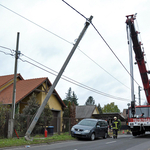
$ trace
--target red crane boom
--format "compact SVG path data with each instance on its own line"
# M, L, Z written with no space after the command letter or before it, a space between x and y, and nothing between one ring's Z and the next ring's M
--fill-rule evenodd
M129 26L131 39L132 39L133 47L133 51L134 49L136 59L138 66L142 81L145 92L146 97L147 99L147 103L150 104L150 89L149 80L148 78L146 66L145 67L144 53L141 48L141 42L139 42L138 37L139 32L138 32L135 30L134 21L135 20L134 15L128 15L130 16L125 16L127 17L126 24Z

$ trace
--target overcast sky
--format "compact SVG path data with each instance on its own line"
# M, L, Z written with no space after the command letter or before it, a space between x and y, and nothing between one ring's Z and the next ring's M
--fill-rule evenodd
M0 0L0 45L15 50L16 48L16 44L17 32L20 32L19 50L22 54L19 59L17 72L21 74L25 80L26 79L48 77L52 84L56 77L50 73L52 71L39 65L26 57L29 57L38 62L57 72L59 72L80 33L82 30L86 21L84 18L72 9L61 0L12 0ZM92 25L90 25L69 63L63 75L64 75L93 89L95 90L90 91L65 80L61 79L55 88L62 99L64 99L70 86L77 96L79 105L84 105L89 96L93 97L96 104L100 103L102 107L107 104L113 102L117 105L121 111L125 108L127 108L127 103L129 103L131 98L131 92L130 76L120 63L95 30ZM137 13L137 21L139 29L137 30L141 32L142 41L145 51L147 64L150 64L150 48L149 44L150 38L150 27L149 29L150 21L150 1L146 0L65 0L87 18L93 16L92 22L102 36L109 45L115 54L126 68L128 70L130 70L129 63L129 52L127 42L126 23L125 25L126 18L125 16ZM1 67L0 76L14 73L14 57L9 55L10 50L6 49L0 47L0 57ZM138 101L138 83L141 87L142 84L137 65L134 65L134 77L137 83L134 83L135 93L136 100ZM102 91L106 95L122 98L120 100L101 95ZM144 92L141 90L142 105L145 100ZM29 63L37 65L42 68L50 72L47 72ZM135 59L133 55L133 59L135 63ZM26 60L30 62L22 62ZM96 90L100 92L95 93Z

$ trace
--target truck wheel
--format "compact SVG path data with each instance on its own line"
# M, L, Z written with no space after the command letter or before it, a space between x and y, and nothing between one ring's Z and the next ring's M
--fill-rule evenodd
M91 140L91 141L95 140L95 135L96 134L92 133L90 138Z
M134 136L137 136L137 132L132 132L133 137Z

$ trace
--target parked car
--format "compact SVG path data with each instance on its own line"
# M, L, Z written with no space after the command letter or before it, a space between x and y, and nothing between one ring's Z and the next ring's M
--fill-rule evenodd
M85 138L93 140L96 138L103 137L103 138L107 138L108 134L108 126L107 121L99 119L85 119L81 120L78 124L74 125L71 129L71 135L72 137L81 138Z

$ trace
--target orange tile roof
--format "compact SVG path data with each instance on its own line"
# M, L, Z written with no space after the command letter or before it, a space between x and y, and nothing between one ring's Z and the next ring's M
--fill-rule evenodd
M37 88L43 83L47 80L50 85L52 85L50 81L46 77L44 78L29 79L27 80L20 80L16 82L16 103L17 103L27 96ZM12 104L13 87L13 84L12 84L5 89L0 92L0 102L3 102L3 104ZM54 91L56 94L56 96L59 101L63 107L66 107L64 103L56 91L55 89ZM8 79L8 78L9 77L5 78ZM9 79L11 79L10 76ZM0 78L1 80L1 76Z
M23 99L24 98L29 94L35 89L43 83L47 78L39 78L37 79L21 80L17 81L16 86L16 103ZM0 92L0 99L1 97L0 101L3 101L3 104L12 104L13 87L13 84L12 84L5 89Z
M4 85L10 81L14 79L14 74L10 75L0 76L0 87ZM20 79L23 79L21 75L19 74L17 74L17 77L20 77Z

